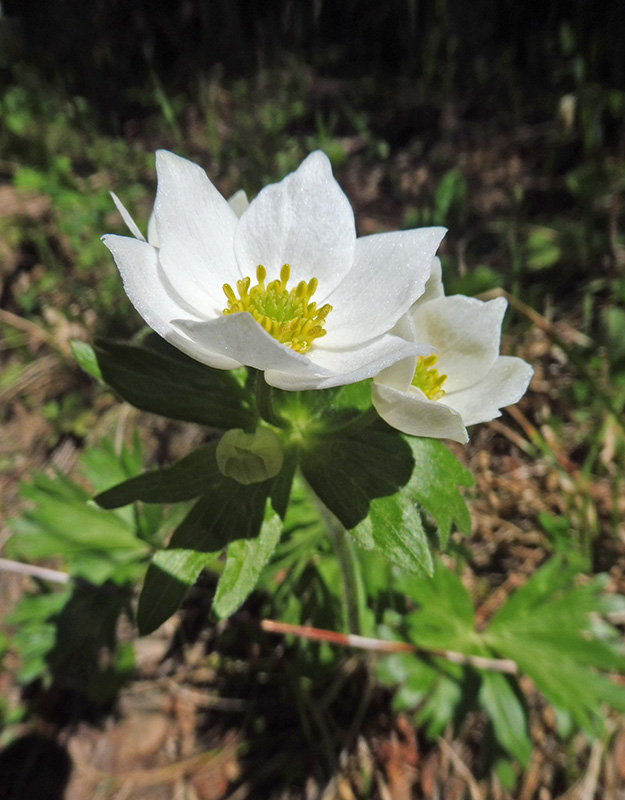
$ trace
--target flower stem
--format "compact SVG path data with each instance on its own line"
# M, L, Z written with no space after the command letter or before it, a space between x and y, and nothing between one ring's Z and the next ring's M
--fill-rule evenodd
M342 526L338 524L329 527L330 533L342 573L346 623L350 634L359 634L360 626L358 600L358 593L359 578L357 570L356 558L351 542Z
M274 412L272 402L272 388L265 380L263 372L255 369L254 382L256 401L258 412L261 418L273 426L283 428L285 422Z
M336 516L330 511L304 477L304 483L319 513L325 524L334 548L342 575L343 591L343 609L344 623L350 634L360 634L360 627L359 598L362 593L360 590L362 585L358 564L351 540L345 529Z

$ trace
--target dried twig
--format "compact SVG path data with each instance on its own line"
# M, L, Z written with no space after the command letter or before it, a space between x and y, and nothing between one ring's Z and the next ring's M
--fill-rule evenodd
M475 778L468 767L464 762L461 757L445 739L439 737L438 741L440 748L446 752L459 776L466 782L472 800L484 800L484 795L479 786Z
M483 669L510 674L518 674L518 667L514 661L507 659L499 659L470 655L448 650L425 650L409 643L376 639L352 634L347 634L310 627L290 624L266 619L261 622L261 628L270 633L290 634L315 641L323 641L333 644L379 652L395 653L402 652L424 653L428 655L441 657L451 662Z
M0 571L11 572L26 575L44 580L52 581L61 584L67 584L71 579L69 574L56 570L39 566L26 564L12 560L0 558Z

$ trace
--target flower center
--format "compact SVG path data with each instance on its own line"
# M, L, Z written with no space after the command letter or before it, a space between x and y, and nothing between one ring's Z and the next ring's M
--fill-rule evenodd
M433 354L426 356L418 356L416 369L411 384L421 390L429 400L439 400L446 394L442 387L447 377L446 375L439 375L438 371L435 367L437 360L437 356Z
M318 282L314 277L307 283L303 280L294 288L287 290L287 285L290 275L290 265L284 264L280 271L280 279L276 279L265 285L266 271L264 266L260 265L256 269L257 285L250 288L251 279L247 277L237 281L238 298L229 284L224 284L223 289L228 300L228 307L223 310L224 315L245 311L250 313L254 318L274 339L300 353L308 352L315 339L327 335L324 326L326 317L333 308L328 303L318 309L315 302L311 302L311 298L316 290Z

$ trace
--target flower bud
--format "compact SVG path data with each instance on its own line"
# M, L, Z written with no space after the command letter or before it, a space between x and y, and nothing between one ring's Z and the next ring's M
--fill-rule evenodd
M251 433L246 433L241 429L231 429L223 435L216 448L216 457L219 470L222 474L235 480L244 485L260 482L274 477L279 473L283 463L283 450L280 440L270 429L262 427Z

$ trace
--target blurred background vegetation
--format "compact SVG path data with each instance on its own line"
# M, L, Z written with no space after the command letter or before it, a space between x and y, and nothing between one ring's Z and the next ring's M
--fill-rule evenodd
M191 427L135 414L76 368L68 342L103 335L129 339L143 326L125 296L115 266L98 238L105 232L125 232L108 194L114 189L145 230L155 187L153 151L164 146L199 162L226 197L242 187L251 195L293 169L310 150L323 148L354 207L360 234L435 223L450 227L441 252L447 290L488 297L498 286L512 295L504 348L531 361L537 373L530 393L519 407L474 433L462 457L476 475L472 537L452 539L453 568L464 577L482 624L518 582L554 553L582 574L606 573L609 592L625 595L624 553L625 397L625 12L619 0L385 0L310 0L129 0L2 0L0 20L0 440L0 549L14 531L34 530L8 554L73 569L54 560L58 503L79 504L112 473L167 461L184 453L201 435ZM118 639L118 620L130 612L137 566L89 551L90 569L117 583L104 605L85 590L63 614L64 631L83 626L95 607L111 609L99 637L54 636L68 593L25 593L24 582L5 580L0 597L0 619L21 599L0 646L7 688L0 718L8 727L34 713L60 726L85 716L84 701L68 710L66 678L90 702L109 703L132 671L132 649ZM543 757L522 775L502 769L485 796L554 797L588 777L589 746L562 731L539 703L531 707L531 735ZM275 724L316 757L315 691L334 692L337 656L302 648L283 669L293 711L286 722L278 700ZM254 651L240 642L251 633L245 616L208 643L228 656L216 666L217 682L253 703L261 685L258 663L276 658L273 647L253 634ZM615 719L602 743L594 787L609 798L609 775L622 777L623 724ZM469 769L480 772L479 717L452 729ZM436 718L436 736L457 723L458 708L442 695L420 718ZM444 796L452 797L454 770L443 746L437 768ZM323 596L320 561L303 572L318 582L307 599ZM413 708L416 695L403 687L395 711ZM79 481L57 483L37 470L53 468ZM153 515L136 526L153 533L168 523ZM383 761L389 785L394 757L410 762L410 748ZM401 664L383 673L386 684L401 683ZM137 425L144 445L123 450ZM242 678L231 665L246 657L251 666ZM412 734L384 718L405 745ZM387 714L390 704L376 696L372 710ZM361 676L362 666L349 660L347 674ZM354 708L347 702L336 713L348 719ZM97 669L103 643L111 658Z

